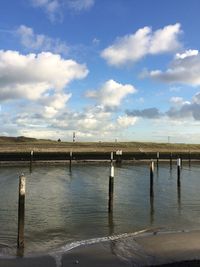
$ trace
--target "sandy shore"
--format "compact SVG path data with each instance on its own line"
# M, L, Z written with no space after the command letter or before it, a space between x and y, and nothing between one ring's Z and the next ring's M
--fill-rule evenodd
M27 266L32 267L40 267L44 266L53 267L70 267L75 266L86 267L118 267L141 266L200 266L200 231L192 231L190 232L178 232L174 233L154 232L135 235L130 235L124 238L116 238L118 239L111 238L109 241L82 246L73 249L67 252L59 252L49 255L33 257L13 258L0 258L0 267L23 267Z

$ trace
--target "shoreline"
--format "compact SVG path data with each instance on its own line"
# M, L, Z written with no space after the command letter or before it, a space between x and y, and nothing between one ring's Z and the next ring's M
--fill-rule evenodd
M62 247L61 251L53 252L45 255L18 257L12 258L0 257L0 267L15 267L35 266L64 267L66 266L71 267L77 264L79 267L102 267L106 266L111 267L152 266L161 266L165 267L170 266L200 266L200 246L199 242L200 238L200 230L171 232L166 232L158 230L150 231L148 231L124 235L123 234L117 238L111 237L104 241L100 242L93 242L75 247L70 250L66 251Z

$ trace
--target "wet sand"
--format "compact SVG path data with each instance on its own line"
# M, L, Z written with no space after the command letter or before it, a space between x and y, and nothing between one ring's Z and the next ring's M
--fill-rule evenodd
M21 258L0 258L0 267L23 267L27 266L32 267L40 267L44 266L53 267L66 267L78 266L83 267L118 267L141 266L169 266L173 267L178 266L200 266L200 231L193 231L189 232L179 232L173 233L159 232L147 233L136 235L131 235L127 237L117 239L111 238L109 241L82 246L73 249L67 252L59 252L49 255L40 256L34 257L28 256Z

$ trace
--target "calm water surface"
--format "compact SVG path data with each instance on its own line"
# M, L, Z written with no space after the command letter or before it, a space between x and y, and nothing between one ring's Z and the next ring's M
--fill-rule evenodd
M128 232L129 233L148 228L161 228L173 230L188 229L200 229L200 164L192 164L191 169L185 162L181 174L181 187L177 189L176 165L170 170L168 163L160 164L159 169L155 169L154 186L154 198L150 200L149 191L149 163L124 164L120 167L115 168L113 216L108 216L108 200L109 164L98 163L92 164L82 163L84 164L74 164L71 173L68 166L33 166L32 174L27 167L0 167L0 244L5 245L14 249L16 245L17 234L18 182L18 176L23 172L27 178L26 189L25 247L25 253L40 253L54 250L64 245L74 241L106 236Z

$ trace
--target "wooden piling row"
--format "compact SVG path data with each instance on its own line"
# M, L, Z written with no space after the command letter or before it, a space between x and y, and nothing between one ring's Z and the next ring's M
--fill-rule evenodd
M23 173L19 177L19 186L18 207L18 229L17 244L17 248L22 251L23 251L24 247L24 235L25 213L25 199L26 179ZM114 175L113 156L113 152L111 152L111 163L109 181L109 188L108 192L109 196L108 205L108 210L109 214L112 214L109 218L112 218L113 215L113 209L114 189ZM151 213L153 219L154 209L153 201L154 197L154 162L155 161L151 160L150 165L150 197ZM177 183L178 197L180 203L180 197L181 175L181 159L180 156L177 160ZM71 171L72 165L72 161L73 155L72 150L70 150L69 157L69 167ZM30 166L32 166L33 156L33 151L31 151L30 156ZM170 168L172 168L172 153L170 153ZM157 154L157 168L159 164L159 158L160 156L158 151ZM191 156L189 151L189 165L191 162Z

